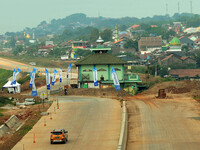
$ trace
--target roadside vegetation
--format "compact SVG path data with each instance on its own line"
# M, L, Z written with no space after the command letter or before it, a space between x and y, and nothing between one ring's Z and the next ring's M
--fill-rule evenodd
M2 107L8 104L14 105L13 104L9 98L8 97L0 96L0 107ZM2 113L6 111L7 110L5 110L0 108L0 117L5 115Z
M2 69L0 69L0 90L4 84L8 81L8 78L12 76L13 72L13 71Z

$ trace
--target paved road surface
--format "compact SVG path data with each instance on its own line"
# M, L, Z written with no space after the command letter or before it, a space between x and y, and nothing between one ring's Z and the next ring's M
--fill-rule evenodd
M136 100L129 102L128 106L130 111L129 112L129 137L128 141L127 150L200 150L200 119L199 110L200 106L196 101L184 98L177 101L169 100L160 100L147 102L147 101Z
M23 139L12 149L14 150L22 150L23 143L26 150L67 150L116 150L117 148L119 138L121 121L121 110L119 102L115 100L87 97L76 97L68 96L66 97L59 97L60 108L55 114L53 113L53 118L51 121L48 116L42 117L29 133L25 135ZM69 141L65 144L50 144L50 132L56 128L64 128L69 131ZM49 112L52 112L56 105L55 103L50 107ZM36 143L33 143L33 133L37 134L36 135ZM44 126L44 118L46 118L47 126Z

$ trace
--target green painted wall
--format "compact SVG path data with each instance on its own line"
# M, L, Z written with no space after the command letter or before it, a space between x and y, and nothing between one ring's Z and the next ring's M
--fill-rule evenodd
M110 69L111 71L112 67L114 67L119 80L123 80L123 75L124 77L123 70L123 65L110 65ZM112 81L112 76L110 73L110 78ZM116 68L120 69L120 71L116 70Z
M112 80L112 76L110 72L113 66L115 69L119 80L124 80L124 66L122 65L95 65L95 66L98 71L98 78L99 82L102 74L103 76L105 81L106 80ZM83 78L83 74L85 77L88 73L89 75L89 81L93 81L93 65L81 65L83 66L79 66L80 74L79 73L80 82ZM120 70L117 70L118 69Z
M97 68L98 78L99 82L102 75L104 78L104 80L108 80L108 65L95 65L96 70Z
M86 76L88 73L89 75L89 81L92 81L93 79L93 66L91 65L83 65L81 66L82 80L84 78L83 75ZM89 70L90 70L90 71L89 72Z

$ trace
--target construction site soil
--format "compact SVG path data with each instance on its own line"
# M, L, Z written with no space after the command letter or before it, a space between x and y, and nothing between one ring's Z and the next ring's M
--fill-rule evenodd
M104 88L100 89L90 88L85 89L81 88L69 88L67 91L68 95L76 95L83 96L81 95L86 96L95 96L99 97L100 96L105 96L112 97L110 96L117 97L127 97L132 96L125 91L124 90L116 91L115 88ZM64 92L59 93L62 95L64 95Z
M183 81L175 81L165 82L159 83L155 85L147 90L140 93L134 96L132 96L125 91L124 90L116 91L115 88L95 89L87 89L69 88L67 91L68 95L89 96L108 97L120 100L124 99L127 101L127 105L129 114L129 130L128 149L132 149L133 140L131 136L130 138L130 134L134 134L133 131L135 132L135 126L138 123L136 118L134 117L133 113L140 108L135 106L134 101L138 100L143 102L151 108L151 109L155 107L160 109L160 102L170 106L180 102L190 105L191 102L194 103L193 98L194 96L198 100L200 97L199 91L200 89L200 81L193 81L185 80ZM12 114L15 114L22 122L28 118L27 124L33 119L37 120L39 117L38 112L42 111L42 104L37 105L28 106L24 109L10 109L4 112L4 116L0 117L1 122L0 123L4 123ZM13 146L16 142L20 140L20 138L18 139L13 138L12 134L7 135L0 139L0 149L5 147L6 144L10 145L9 147ZM2 92L0 94L5 96L12 97L21 101L28 97L20 94L9 94ZM165 89L167 95L167 99L156 99L157 94L159 89ZM57 94L58 95L64 95L64 90ZM31 89L23 89L25 93ZM14 137L15 136L20 133L15 133ZM40 86L41 86L45 83L41 83ZM41 99L37 98L39 102L39 100ZM135 141L135 136L134 139Z
M150 88L149 89L134 96L126 98L127 102L128 114L128 135L127 150L133 150L131 149L139 150L144 149L142 150L156 149L154 150L167 149L187 150L189 149L198 150L200 145L199 138L200 138L196 133L200 132L200 127L199 117L200 107L199 100L200 96L199 92L200 88L200 81L193 81L185 80L183 81L174 81L159 83ZM163 99L157 99L159 89L165 89L167 97Z

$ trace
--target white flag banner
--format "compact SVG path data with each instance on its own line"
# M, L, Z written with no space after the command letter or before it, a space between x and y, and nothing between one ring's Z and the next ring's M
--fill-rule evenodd
M114 68L112 67L111 71L112 77L115 87L116 91L119 91L120 89L120 85L116 72Z
M15 84L14 85L16 84L16 79L17 75L22 71L18 68L16 72L14 68L13 75L13 82L12 80L11 85Z
M52 85L54 85L55 84L57 71L55 68L54 71L52 81Z
M60 72L60 82L62 82L62 67L61 65Z
M67 72L67 78L68 78L70 70L71 70L71 64L69 64Z
M32 97L37 96L37 90L35 85L35 81L33 79L32 90Z
M49 73L47 69L45 69L46 73L46 80L47 90L50 90L50 77Z
M37 91L35 83L35 78L36 70L34 67L33 70L31 74L30 73L31 81L30 79L29 89L32 85L32 97L37 96Z
M30 73L30 80L29 87L30 89L33 83L35 78L36 70L34 67L32 73Z
M93 65L93 70L94 82L94 86L98 86L98 79L97 74L97 70Z

